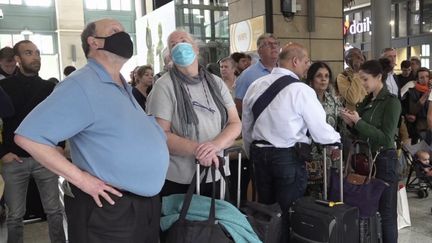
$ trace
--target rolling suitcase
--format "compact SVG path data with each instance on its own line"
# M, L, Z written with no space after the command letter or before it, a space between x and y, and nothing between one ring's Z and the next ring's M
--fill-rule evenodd
M304 243L321 242L336 243L359 242L359 213L358 208L343 204L343 193L341 193L340 202L332 202L326 201L327 197L327 170L324 169L324 184L323 193L324 200L316 200L311 197L305 197L298 199L290 209L291 243L299 242ZM326 149L324 149L324 168L326 168ZM340 168L343 168L343 157L341 153L340 160ZM341 178L343 178L342 174L344 170L340 169Z
M235 186L236 192L235 205L239 208L242 213L246 215L247 219L258 236L264 243L279 243L281 238L282 228L282 212L278 204L267 205L256 202L252 202L245 200L241 201L241 191L242 179L244 179L242 172L247 171L242 164L242 148L238 146L233 146L224 151L225 164L229 159L229 155L232 153L238 153L237 165L232 164L230 168L235 167L237 168L236 187ZM234 199L230 201L234 203ZM228 188L235 188L233 186ZM228 195L234 195L232 193Z

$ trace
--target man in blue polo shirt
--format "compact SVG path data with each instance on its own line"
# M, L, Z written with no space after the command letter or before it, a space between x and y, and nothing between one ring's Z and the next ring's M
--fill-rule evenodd
M107 242L158 242L160 211L160 201L158 194L164 182L168 166L169 156L164 133L153 117L147 116L134 98L131 88L120 74L120 69L133 53L133 47L130 37L118 21L110 19L103 19L88 24L81 35L82 46L88 61L87 65L73 73L60 83L51 95L28 115L16 131L15 141L43 165L63 177L71 183L73 197L65 196L65 207L68 220L70 242L90 243ZM55 149L55 143L70 138L72 164Z
M241 118L242 108L242 101L245 95L248 88L253 82L261 77L271 73L272 69L277 66L278 57L280 50L280 44L276 37L273 34L265 33L258 37L257 42L257 51L259 55L260 59L256 63L252 65L242 72L236 81L235 88L235 101L236 107Z

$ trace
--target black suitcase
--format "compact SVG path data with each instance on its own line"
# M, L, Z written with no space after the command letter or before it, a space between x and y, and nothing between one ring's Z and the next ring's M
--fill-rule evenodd
M343 204L343 194L342 192L340 202L335 203L326 201L327 195L327 182L326 149L324 149L324 195L324 200L316 200L311 197L305 197L298 199L290 209L291 243L325 242L332 243L336 243L359 242L359 213L358 208ZM343 168L342 158L341 154L340 164L340 168ZM339 171L342 173L343 169Z
M237 183L229 188L236 188L236 198L235 202L232 200L240 211L247 216L247 219L258 236L264 243L278 243L281 241L282 231L282 212L278 203L267 205L257 202L241 201L241 188L243 177L242 173L245 172L244 167L242 164L242 147L234 146L225 150L224 153L225 163L229 162L229 153L237 153L237 165L230 163L230 168L237 167L236 171L237 173ZM252 190L255 190L254 186Z

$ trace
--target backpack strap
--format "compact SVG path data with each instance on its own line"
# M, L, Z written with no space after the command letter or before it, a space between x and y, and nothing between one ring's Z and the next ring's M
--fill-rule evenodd
M301 82L301 81L292 77L288 75L286 75L281 77L271 84L264 92L255 102L252 108L252 112L254 116L254 121L256 121L259 116L272 101L282 89L283 89L287 86L295 82Z

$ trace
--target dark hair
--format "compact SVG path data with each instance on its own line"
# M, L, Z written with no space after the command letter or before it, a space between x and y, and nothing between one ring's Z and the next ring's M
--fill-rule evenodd
M230 57L237 63L239 62L241 58L247 58L247 55L245 53L241 52L236 52L232 53Z
M213 74L219 77L221 77L219 64L215 63L208 63L206 66L207 71L208 71Z
M59 82L59 80L57 78L53 77L50 78L46 81L56 84L60 83Z
M96 34L96 26L95 22L88 23L81 34L81 39L82 45L81 43L86 59L88 56L88 55L90 48L89 44L87 42L87 38Z
M66 66L64 69L63 74L66 76L70 75L70 74L76 70L77 69L73 66Z
M379 75L380 73L382 76L381 80L384 84L388 75L388 74L392 69L390 60L386 58L381 58L377 60L370 60L365 62L360 66L360 70L375 77Z
M19 49L20 46L24 44L28 44L32 43L32 44L34 43L29 40L23 40L21 41L20 41L14 45L13 50L14 51L14 55L19 56L20 56Z
M430 77L430 73L431 74L429 69L425 67L422 67L417 71L416 76L418 77L420 72L428 72Z
M318 62L314 62L309 68L307 74L306 81L308 85L312 87L314 77L320 68L324 68L328 70L329 74L329 85L332 81L332 72L330 68L326 63L319 61Z
M10 60L14 58L14 52L13 48L9 47L5 47L1 49L0 50L0 60L7 59L5 60Z
M409 68L411 64L412 63L408 60L403 60L405 61L402 61L400 65L401 65L401 68Z

